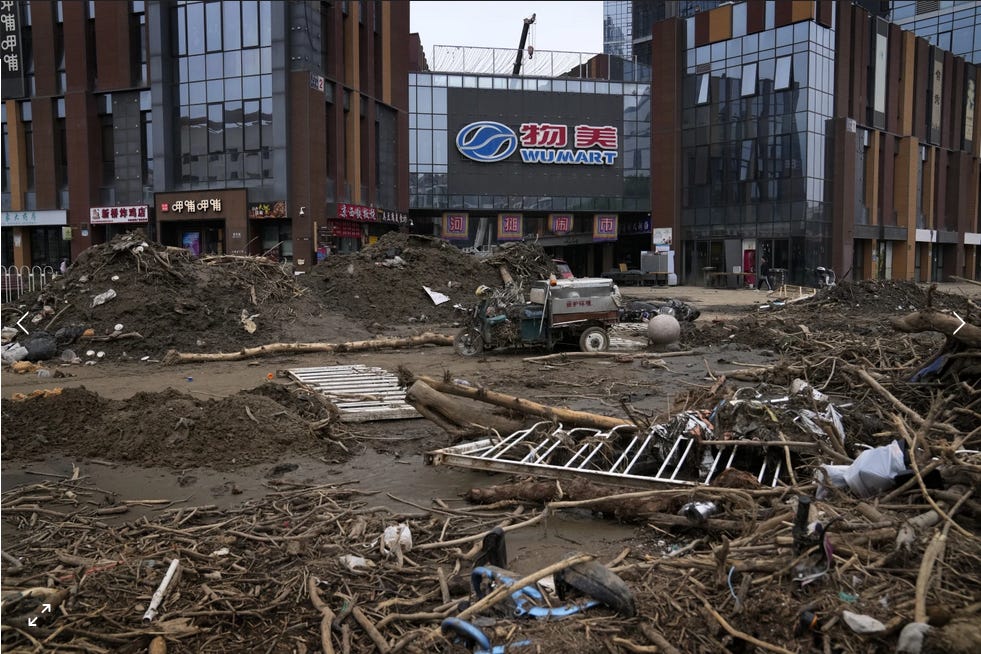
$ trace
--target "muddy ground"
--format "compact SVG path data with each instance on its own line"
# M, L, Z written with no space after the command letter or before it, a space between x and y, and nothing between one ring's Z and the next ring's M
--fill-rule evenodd
M226 352L271 342L338 342L430 332L453 334L459 315L451 305L470 303L476 285L499 283L497 268L431 240L397 234L362 253L331 257L306 278L291 277L275 265L223 258L203 263L139 239L94 249L34 302L4 309L4 326L28 309L41 316L33 328L74 328L58 342L81 360L37 362L51 376L2 372L3 552L21 560L34 579L4 563L4 587L74 587L72 600L38 627L9 623L3 649L30 651L42 640L97 651L144 651L153 635L166 634L172 651L321 651L319 620L306 587L311 576L335 581L320 591L336 611L353 596L377 623L395 607L402 613L426 612L441 604L435 569L449 574L451 598L466 596L467 558L432 549L411 553L418 573L400 573L370 545L385 526L402 518L413 527L416 545L476 534L535 509L517 501L484 516L462 498L469 490L504 483L506 475L425 466L424 453L452 444L453 438L424 418L342 424L328 406L285 374L292 368L361 364L419 376L460 380L548 405L654 423L719 395L719 383L780 394L804 365L842 406L843 419L856 444L881 445L896 437L881 398L858 386L830 382L840 373L831 360L894 362L896 371L913 372L945 344L937 332L899 335L888 321L931 305L979 324L979 286L947 284L930 296L924 286L900 283L845 284L803 302L749 290L621 288L627 300L681 299L701 309L699 320L684 326L680 356L526 361L543 350L500 351L465 359L445 346L261 357L246 360L164 365L166 352ZM733 583L708 588L689 570L687 583L673 571L659 584L651 562L702 538L718 546L722 533L636 520L619 520L585 508L564 510L508 535L508 568L528 575L578 550L621 565L623 577L636 593L640 618L609 622L608 608L582 613L559 632L542 627L534 633L536 651L639 651L627 644L647 644L641 624L653 624L683 651L753 651L752 645L721 628L697 599L666 607L673 585L694 584L709 605L721 606ZM911 615L909 608L857 593L846 575L843 584L806 592L779 578L739 611L723 610L737 630L792 651L894 651L896 637L857 638L838 624L826 643L794 631L800 610L812 604L833 616L853 594L863 598L850 608L887 619ZM196 629L154 631L139 621L163 570L143 571L140 561L169 559L190 547L190 566L162 618L189 620ZM389 644L424 652L451 648L445 639L400 643L413 627L439 625L421 618L384 635ZM648 352L643 325L624 325L615 331L614 349L626 355ZM534 249L511 252L511 269L547 275L549 261ZM376 573L343 572L335 558L346 551L376 559ZM237 552L239 571L202 562L224 545ZM980 600L977 571L966 569L963 607ZM952 430L967 433L977 402L948 418ZM516 640L524 629L518 620L494 631L495 644ZM327 513L337 533L293 532ZM370 651L372 640L352 622L354 651ZM760 520L787 498L762 495ZM452 298L437 308L420 288L423 284ZM117 297L94 307L92 298L112 287ZM926 415L934 389L926 388L917 410ZM99 600L114 602L105 621L97 617ZM238 601L226 584L265 603ZM101 560L118 567L96 580ZM209 602L201 584L227 600ZM745 371L767 371L751 379Z

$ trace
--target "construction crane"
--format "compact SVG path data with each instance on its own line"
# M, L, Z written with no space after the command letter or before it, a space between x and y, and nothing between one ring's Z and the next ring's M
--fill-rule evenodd
M513 75L519 75L525 46L530 26L535 23L536 15L534 12L531 17L524 19L523 26L518 48L517 55L513 70ZM531 52L529 52L529 57L531 57Z

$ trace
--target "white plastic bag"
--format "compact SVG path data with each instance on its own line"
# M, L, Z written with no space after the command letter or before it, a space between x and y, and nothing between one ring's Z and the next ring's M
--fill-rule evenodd
M847 486L857 497L868 498L894 486L894 478L907 470L904 460L904 454L899 442L894 440L889 445L877 447L864 451L848 466L832 465L819 466L830 484L837 487ZM823 482L819 473L819 483ZM819 489L819 499L822 494Z

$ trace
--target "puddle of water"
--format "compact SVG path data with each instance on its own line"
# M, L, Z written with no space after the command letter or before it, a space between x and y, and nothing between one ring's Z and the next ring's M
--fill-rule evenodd
M422 456L395 457L369 450L343 464L331 464L309 458L295 458L229 471L194 469L145 468L121 464L110 466L83 460L74 462L78 467L82 486L91 489L88 495L80 495L80 500L102 506L129 501L150 500L170 500L175 508L211 505L227 508L278 490L276 486L266 486L273 468L290 469L274 478L301 484L347 484L348 488L368 493L362 500L370 507L382 506L396 513L421 513L420 509L391 498L388 494L423 507L431 507L437 497L453 507L466 507L460 496L471 489L506 482L505 475L424 465ZM582 550L601 556L615 555L623 546L617 542L635 535L634 529L593 517L587 512L562 512L537 525L508 534L507 541L511 569L517 572L530 573L562 558L571 551ZM71 458L51 456L42 461L3 463L0 485L5 492L17 486L69 478L73 471ZM133 504L125 514L103 516L102 521L111 525L125 523L170 507L158 504L148 505ZM17 530L5 521L2 540L5 547L18 538ZM68 506L53 503L50 509L67 512Z

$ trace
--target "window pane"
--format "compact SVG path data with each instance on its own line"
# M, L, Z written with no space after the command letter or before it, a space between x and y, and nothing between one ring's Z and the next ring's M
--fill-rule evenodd
M744 65L742 76L742 86L741 95L744 96L753 95L756 93L757 71L757 64L755 63Z
M696 101L696 104L703 104L709 102L709 74L703 74L699 77L698 86L698 93Z
M223 23L224 31L224 49L227 51L241 49L241 24L240 19L239 6L237 2L228 2L224 3L224 19Z
M214 2L205 4L206 10L206 26L207 50L210 52L220 51L222 48L222 22L221 7L222 3Z
M187 16L188 54L203 54L205 50L204 31L204 4L192 4L187 6Z
M785 89L790 87L791 79L791 57L782 57L776 61L776 69L775 90Z
M242 5L242 26L241 30L242 38L242 48L255 47L259 45L259 29L258 8L257 3L253 0L243 0Z

